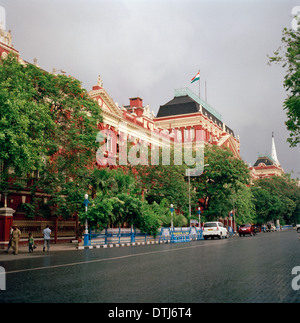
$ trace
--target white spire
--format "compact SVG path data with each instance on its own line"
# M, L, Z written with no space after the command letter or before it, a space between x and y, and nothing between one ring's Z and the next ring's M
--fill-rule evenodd
M274 133L273 131L272 134L272 148L271 157L273 160L276 166L279 166L280 164L278 160L275 146Z

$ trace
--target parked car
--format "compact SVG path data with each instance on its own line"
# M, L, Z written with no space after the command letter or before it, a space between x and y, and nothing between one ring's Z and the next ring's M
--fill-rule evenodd
M239 235L241 236L243 235L244 237L247 233L248 234L251 236L256 234L254 226L250 224L243 224L242 226L241 224L238 230Z
M210 236L213 240L214 237L218 237L219 239L228 237L228 233L227 228L220 222L217 221L213 222L208 222L204 223L203 230L203 237L205 240L209 238Z

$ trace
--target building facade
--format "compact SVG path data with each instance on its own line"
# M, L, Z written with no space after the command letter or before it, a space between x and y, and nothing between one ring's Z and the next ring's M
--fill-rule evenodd
M240 144L238 136L222 121L222 116L204 101L187 88L175 90L175 94L173 99L160 107L156 116L148 105L144 106L142 98L134 97L129 99L129 105L121 106L115 103L103 87L103 83L99 75L96 85L89 91L89 96L98 103L99 107L102 111L103 121L98 125L99 131L105 135L101 146L104 159L95 158L95 166L102 167L108 164L118 166L121 160L116 158L124 142L129 142L133 145L141 144L147 147L155 146L162 147L176 141L186 142L187 138L191 142L196 140L196 131L200 130L203 135L202 140L206 143L228 148L232 151L235 157L240 158ZM39 216L33 219L28 219L24 205L31 202L30 181L26 180L21 191L11 190L4 192L0 192L0 247L4 248L8 245L10 225L18 225L22 232L22 241L27 241L28 232L32 232L37 240L42 238L42 231L48 224L52 229L54 242L62 240L75 238L78 225L78 218L65 219L53 217L47 203L51 197L40 191L36 193L43 202L39 209ZM6 32L0 25L0 58L5 59L10 51L14 53L21 64L29 64L21 58L19 52L12 46L11 32ZM127 162L127 158L123 163Z
M130 141L136 144L155 145L161 147L165 144L177 142L183 143L188 141L191 142L196 142L196 132L201 131L201 140L208 144L230 149L236 158L240 158L240 144L239 137L234 135L234 133L222 120L222 116L204 101L200 99L188 88L175 90L175 95L173 99L160 107L156 117L154 115L149 106L143 106L143 101L140 97L130 98L130 104L126 106L121 107L111 99L103 87L103 83L99 77L97 83L89 93L90 97L97 102L102 110L103 121L99 126L99 130L106 131L105 136L106 151L105 152L106 163L116 164L115 155L119 152L120 142ZM101 160L98 164L102 165Z
M230 149L236 158L240 158L240 145L239 136L235 136L234 132L223 122L221 114L219 113L206 102L200 98L189 89L188 88L176 89L174 95L173 99L160 107L155 120L156 127L164 129L171 133L176 130L182 132L182 138L189 137L195 138L196 130L202 131L203 135L203 139L205 143Z

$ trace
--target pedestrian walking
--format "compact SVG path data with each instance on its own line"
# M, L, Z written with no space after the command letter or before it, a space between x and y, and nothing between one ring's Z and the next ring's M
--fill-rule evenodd
M8 245L7 250L4 251L7 253L8 253L10 248L11 248L12 244L12 239L13 227L11 226L10 228L9 241Z
M48 252L50 248L50 244L51 228L50 230L49 225L46 225L46 227L43 231L44 239L44 243L43 252L45 252L45 249L47 245L47 252Z
M18 250L19 242L21 236L21 232L15 224L12 234L12 247L14 251L13 254L17 255L18 254Z
M34 248L34 239L32 233L29 233L28 241L29 253L33 252Z

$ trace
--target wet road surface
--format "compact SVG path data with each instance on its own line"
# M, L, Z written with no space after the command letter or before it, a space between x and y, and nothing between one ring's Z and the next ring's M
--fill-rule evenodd
M6 261L0 263L6 273L6 290L0 290L0 302L60 302L140 303L169 303L238 302L269 303L277 302L300 303L300 291L292 287L292 280L298 277L292 274L293 267L300 266L300 241L297 233L293 230L270 233L261 233L253 237L236 237L219 240L195 241L187 243L152 245L106 249L91 249L55 252L25 259Z

